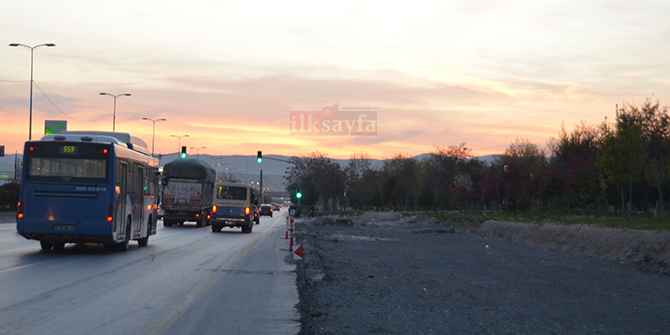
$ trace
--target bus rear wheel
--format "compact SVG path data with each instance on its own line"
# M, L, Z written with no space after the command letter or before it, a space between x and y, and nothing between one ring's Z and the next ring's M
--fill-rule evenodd
M152 218L150 215L147 225L146 237L143 237L138 239L138 243L140 247L143 247L148 245L148 242L151 231L151 226Z
M123 242L117 244L117 251L119 251L124 252L128 250L131 232L130 220L129 216L125 236L125 238Z

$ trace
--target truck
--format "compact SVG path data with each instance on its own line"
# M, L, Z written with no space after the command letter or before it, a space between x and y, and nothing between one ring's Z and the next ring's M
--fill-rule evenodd
M210 225L213 205L214 186L215 180L215 170L207 164L197 159L178 159L164 165L162 173L162 183L161 206L163 213L163 223L167 228L176 224L182 225L187 221L196 222L196 226L200 227Z

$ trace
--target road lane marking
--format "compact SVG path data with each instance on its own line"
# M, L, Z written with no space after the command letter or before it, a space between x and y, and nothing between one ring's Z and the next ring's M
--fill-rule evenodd
M16 267L3 270L0 271L0 274L6 272L8 272L20 269L31 266L42 263L46 262L48 261L40 261L42 262L38 262L29 264Z

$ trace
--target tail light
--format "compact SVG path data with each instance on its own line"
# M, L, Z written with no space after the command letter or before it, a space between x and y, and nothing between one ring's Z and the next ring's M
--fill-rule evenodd
M112 222L113 220L113 215L114 205L108 205L107 208L107 222Z
M213 206L212 211L214 213L216 213L217 209L217 206Z
M258 213L254 213L254 217L257 218L258 217Z
M246 215L249 215L250 213L250 208L248 207L246 207L245 212Z
M24 215L24 206L22 202L18 202L17 205L17 219L23 219Z
M207 215L207 220L211 219L211 215Z
M199 218L200 217L200 213L196 213L196 218Z

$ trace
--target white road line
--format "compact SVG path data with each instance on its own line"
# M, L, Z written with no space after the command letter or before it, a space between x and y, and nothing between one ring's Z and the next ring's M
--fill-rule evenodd
M12 271L27 267L42 263L46 262L48 261L43 261L41 262L33 263L21 266L16 267L3 270L0 271L0 274L3 273Z

